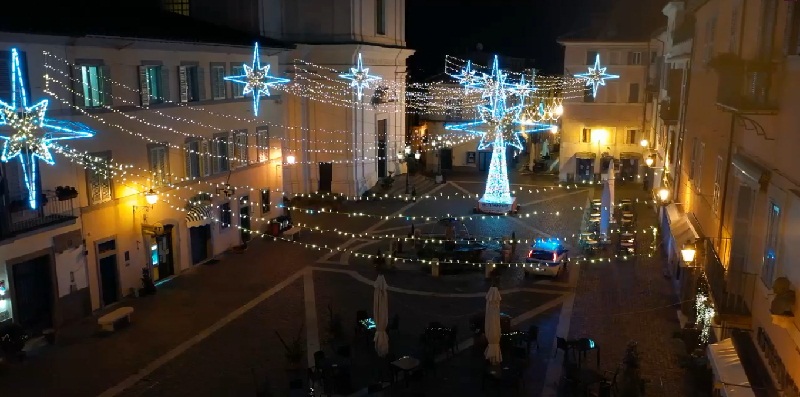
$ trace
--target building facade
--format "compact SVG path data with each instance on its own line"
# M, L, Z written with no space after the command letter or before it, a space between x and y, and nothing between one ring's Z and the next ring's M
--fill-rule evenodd
M583 94L567 94L563 104L564 113L561 119L561 142L559 160L559 180L586 182L599 181L599 176L612 157L619 166L619 180L626 182L642 182L643 172L643 155L649 149L641 145L643 139L649 139L652 109L647 88L651 68L655 69L661 48L650 42L646 35L640 39L595 35L590 32L584 32L563 37L558 41L564 48L565 75L570 76L587 72L587 68L593 68L598 57L607 74L619 76L605 81L605 86L600 86L595 97L590 86L586 88Z
M145 269L156 284L246 242L254 232L265 231L267 222L284 214L280 208L286 132L283 127L284 111L279 94L263 98L260 116L253 116L252 99L243 95L243 86L224 81L224 76L241 74L242 65L252 63L254 41L262 40L262 62L278 69L278 53L292 46L251 35L218 43L201 43L163 39L53 35L5 32L0 47L0 97L9 103L14 90L11 51L17 49L28 98L33 102L48 99L47 118L83 123L95 131L94 137L63 141L50 149L56 163L52 166L40 161L36 177L41 197L33 210L27 205L28 189L19 161L13 159L0 163L3 189L0 204L0 285L5 293L0 298L0 321L14 321L34 333L55 328L139 292ZM158 200L148 202L150 191Z
M684 133L674 193L674 201L681 202L688 215L698 226L698 256L715 310L715 332L720 340L732 336L738 355L756 352L759 363L770 376L755 383L751 378L752 386L781 391L783 395L797 396L800 377L800 321L796 319L797 304L794 292L800 282L800 273L796 264L800 242L800 172L794 162L799 144L795 131L800 115L793 109L800 80L800 59L798 49L798 33L800 29L800 7L794 2L771 0L713 0L686 7L695 22Z

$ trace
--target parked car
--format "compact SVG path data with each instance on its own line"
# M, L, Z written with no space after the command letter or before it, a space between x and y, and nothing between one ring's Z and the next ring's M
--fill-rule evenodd
M527 255L526 262L533 266L526 266L525 271L526 275L542 275L546 276L557 277L563 268L565 268L568 260L568 251L559 241L545 240L540 240L531 245L531 249Z

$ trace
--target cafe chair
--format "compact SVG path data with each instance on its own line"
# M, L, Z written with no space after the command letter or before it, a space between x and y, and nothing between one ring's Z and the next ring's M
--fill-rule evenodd
M539 349L538 337L539 329L537 325L531 325L528 330L524 337L524 341L526 345L527 354L530 354L532 345L536 346L537 352Z

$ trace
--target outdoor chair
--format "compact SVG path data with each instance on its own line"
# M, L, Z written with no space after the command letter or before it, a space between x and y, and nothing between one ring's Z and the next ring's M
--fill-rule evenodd
M559 351L562 351L564 355L564 363L568 362L569 358L568 354L569 355L571 348L566 339L565 338L557 337L557 348L555 352L554 353L554 359L557 355Z
M458 349L457 327L453 326L447 336L447 342L449 349L448 349L451 355L455 355L457 353Z
M539 350L538 336L539 330L538 326L534 325L531 325L528 330L526 334L524 339L526 346L527 354L530 354L531 350L531 346L535 344L537 351Z

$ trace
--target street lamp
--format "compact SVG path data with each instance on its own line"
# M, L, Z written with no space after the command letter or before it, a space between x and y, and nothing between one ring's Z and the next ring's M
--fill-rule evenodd
M648 156L645 160L645 162L648 167L652 167L654 161L652 157Z
M147 203L151 206L152 206L157 203L158 199L158 195L152 188L147 192L145 194L145 199Z
M286 158L287 165L288 164L295 164L296 160L295 156L293 155L288 155Z
M650 142L646 139L642 139L640 142L640 145L643 147L648 147L649 143Z
M681 248L681 253L683 261L687 263L687 264L693 262L695 258L696 252L696 246L691 240L687 240L682 249Z
M658 192L659 199L661 200L662 204L666 205L668 201L669 197L669 190L666 188L661 188Z
M418 150L417 152L415 152L414 156L415 160L419 160L421 156L421 154Z

